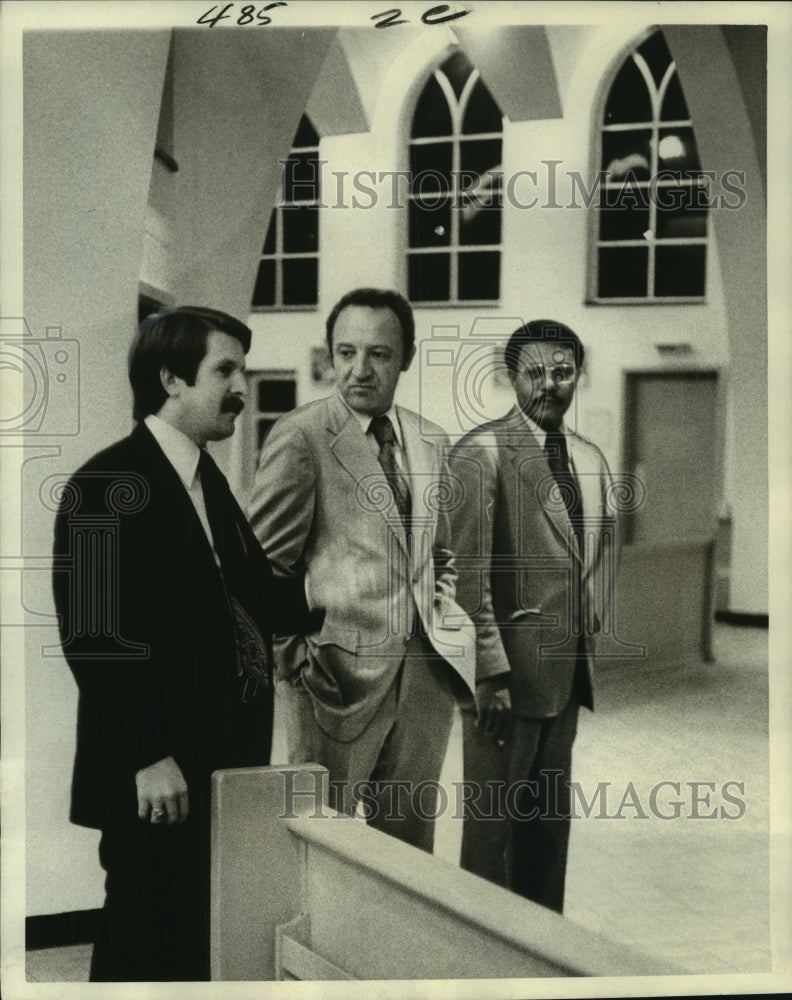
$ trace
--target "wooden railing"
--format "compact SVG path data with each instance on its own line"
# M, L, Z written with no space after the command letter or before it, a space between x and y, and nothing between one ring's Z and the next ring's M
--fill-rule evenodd
M345 817L325 807L327 771L314 765L220 771L214 775L212 899L212 980L446 979L561 976L653 976L684 971L610 941L550 911L367 826L362 819Z

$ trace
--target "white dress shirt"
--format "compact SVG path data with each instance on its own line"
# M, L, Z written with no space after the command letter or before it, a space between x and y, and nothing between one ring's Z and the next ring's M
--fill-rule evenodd
M193 441L182 432L156 415L150 414L145 418L144 423L150 431L180 478L194 506L214 553L216 563L219 564L209 523L198 468L200 449Z
M546 446L547 431L542 428L520 408L520 412L524 420L537 439L543 451ZM570 440L563 420L558 430L558 433L564 435L567 446L567 453L570 469L576 475L575 465L573 457L573 450L569 445Z

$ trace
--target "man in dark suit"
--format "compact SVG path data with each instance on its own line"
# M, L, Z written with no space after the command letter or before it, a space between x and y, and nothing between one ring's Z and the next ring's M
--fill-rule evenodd
M339 391L282 417L272 428L263 449L250 508L250 521L280 579L305 578L308 604L322 625L276 639L278 697L286 727L289 763L316 762L329 768L331 805L351 814L362 797L371 809L371 825L431 852L438 781L451 727L455 694L469 697L475 683L474 640L472 624L453 599L456 579L443 494L447 479L443 431L433 424L421 426L418 415L393 403L400 374L408 369L414 354L414 324L410 305L395 291L357 288L339 301L326 321L327 340Z
M101 830L100 861L106 872L106 899L92 960L91 980L205 980L209 978L210 774L219 768L268 764L271 738L272 698L268 677L272 623L295 609L290 595L274 589L269 564L205 445L231 436L246 390L244 367L252 333L243 323L216 310L188 307L161 312L144 320L129 357L136 426L130 436L94 456L65 485L55 527L54 593L63 650L80 690L70 819Z
M470 713L464 713L464 778L482 793L467 804L462 847L462 867L561 913L563 904L570 812L569 779L579 706L593 708L592 665L612 589L616 556L616 526L612 513L611 479L603 453L566 422L584 359L584 347L571 328L552 320L537 320L519 328L506 344L505 361L517 405L504 417L473 429L456 444L449 465L464 487L465 500L453 515L454 543L460 562L457 598L476 623L479 669L493 680L477 694L479 717L487 715L489 704L511 695L512 716L509 731L488 735Z

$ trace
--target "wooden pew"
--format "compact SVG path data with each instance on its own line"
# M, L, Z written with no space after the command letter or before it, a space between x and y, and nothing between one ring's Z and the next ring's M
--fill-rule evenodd
M327 771L313 764L219 771L213 777L212 886L212 980L446 979L566 976L656 976L685 971L610 941L550 911L369 827L362 819L339 815L326 806Z

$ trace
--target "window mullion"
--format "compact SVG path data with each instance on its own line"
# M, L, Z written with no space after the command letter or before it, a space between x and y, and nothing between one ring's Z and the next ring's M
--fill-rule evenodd
M463 120L472 95L483 93L475 87L480 81L480 73L458 51L434 71L430 80L439 87L432 106L434 120L443 122L443 133L410 138L410 151L417 147L430 148L423 164L424 170L435 166L443 174L450 170L447 189L448 207L448 242L433 239L430 228L425 230L422 219L414 245L407 239L410 298L428 304L474 304L474 300L460 297L460 283L463 264L470 264L476 280L467 291L472 294L481 293L475 301L487 302L498 299L499 264L479 255L500 249L501 241L489 243L487 239L493 239L492 226L481 226L482 243L466 245L463 252L471 251L470 261L462 259L462 217L460 206L462 161L470 151L472 168L481 173L497 167L489 164L487 141L503 141L502 115L496 105L499 129L494 128L494 112L489 113L494 101L484 88L483 96L491 105L477 105L477 125L483 130L469 135L463 133ZM435 144L442 159L432 163ZM432 117L423 132L433 132ZM448 287L441 289L440 284L447 276ZM468 151L462 145L469 141L474 144ZM460 95L458 100L451 79L458 87ZM480 262L481 274L475 269ZM419 213L420 204L413 210ZM411 164L416 161L411 153ZM469 235L474 238L475 228ZM452 71L451 60L456 63ZM427 262L422 267L421 258Z
M283 306L283 283L282 279L283 259L283 243L282 239L283 229L283 205L276 210L277 216L275 239L275 280L274 301L276 306Z
M272 310L299 308L315 308L318 297L318 271L320 219L318 210L321 205L320 173L314 173L315 184L312 195L306 197L301 190L295 191L293 186L309 183L301 179L296 182L293 173L291 197L287 199L287 175L284 171L279 197L270 217L274 230L272 252L260 254L260 262L272 263L271 278L266 278L257 300L254 296L253 309ZM297 245L307 248L288 252L285 245L285 209L293 206L297 209L315 208L318 212L305 232L301 226L298 217L294 219ZM317 262L316 270L302 268L291 277L310 292L310 296L303 296L302 291L294 303L285 303L285 264L293 260L312 260ZM319 163L319 145L295 145L290 148L289 159L302 156L303 164L306 159ZM298 133L307 122L312 134L316 133L309 118L303 116ZM315 227L316 245L312 247L312 240L303 237Z
M450 300L459 301L459 258L460 236L460 214L458 206L458 180L461 169L461 144L462 108L456 101L451 108L452 131L452 143L451 204L450 219L451 223L450 246ZM470 79L469 77L462 94L467 90Z
M592 226L594 265L590 272L595 283L590 292L594 300L611 303L648 301L659 302L703 300L706 286L704 268L710 226L709 213L705 213L705 226L701 224L700 213L685 197L664 207L657 197L648 197L633 213L621 220L600 215L609 208L601 203L595 210L596 231ZM688 156L694 148L684 138L678 153L671 143L665 152L670 159L660 159L661 133L694 128L691 118L662 121L663 103L675 78L676 66L659 32L644 39L625 59L611 83L605 106L619 109L618 121L611 123L600 120L599 164L603 163L606 147L605 134L617 135L607 141L615 149L613 156L629 157L639 153L646 158L647 180L637 183L643 191L656 192L655 183L665 190L680 189L682 196L695 190L696 182L689 176L675 180L672 175L658 182L661 166L667 162L673 166L674 158ZM647 122L643 98L637 101L633 91L640 83L633 82L624 92L614 90L618 81L623 85L630 75L622 72L630 59L634 63L647 90L652 120ZM605 181L604 190L629 193L632 186L622 170L621 180ZM659 85L655 83L654 71L661 78ZM645 276L641 266L644 261L646 269Z

